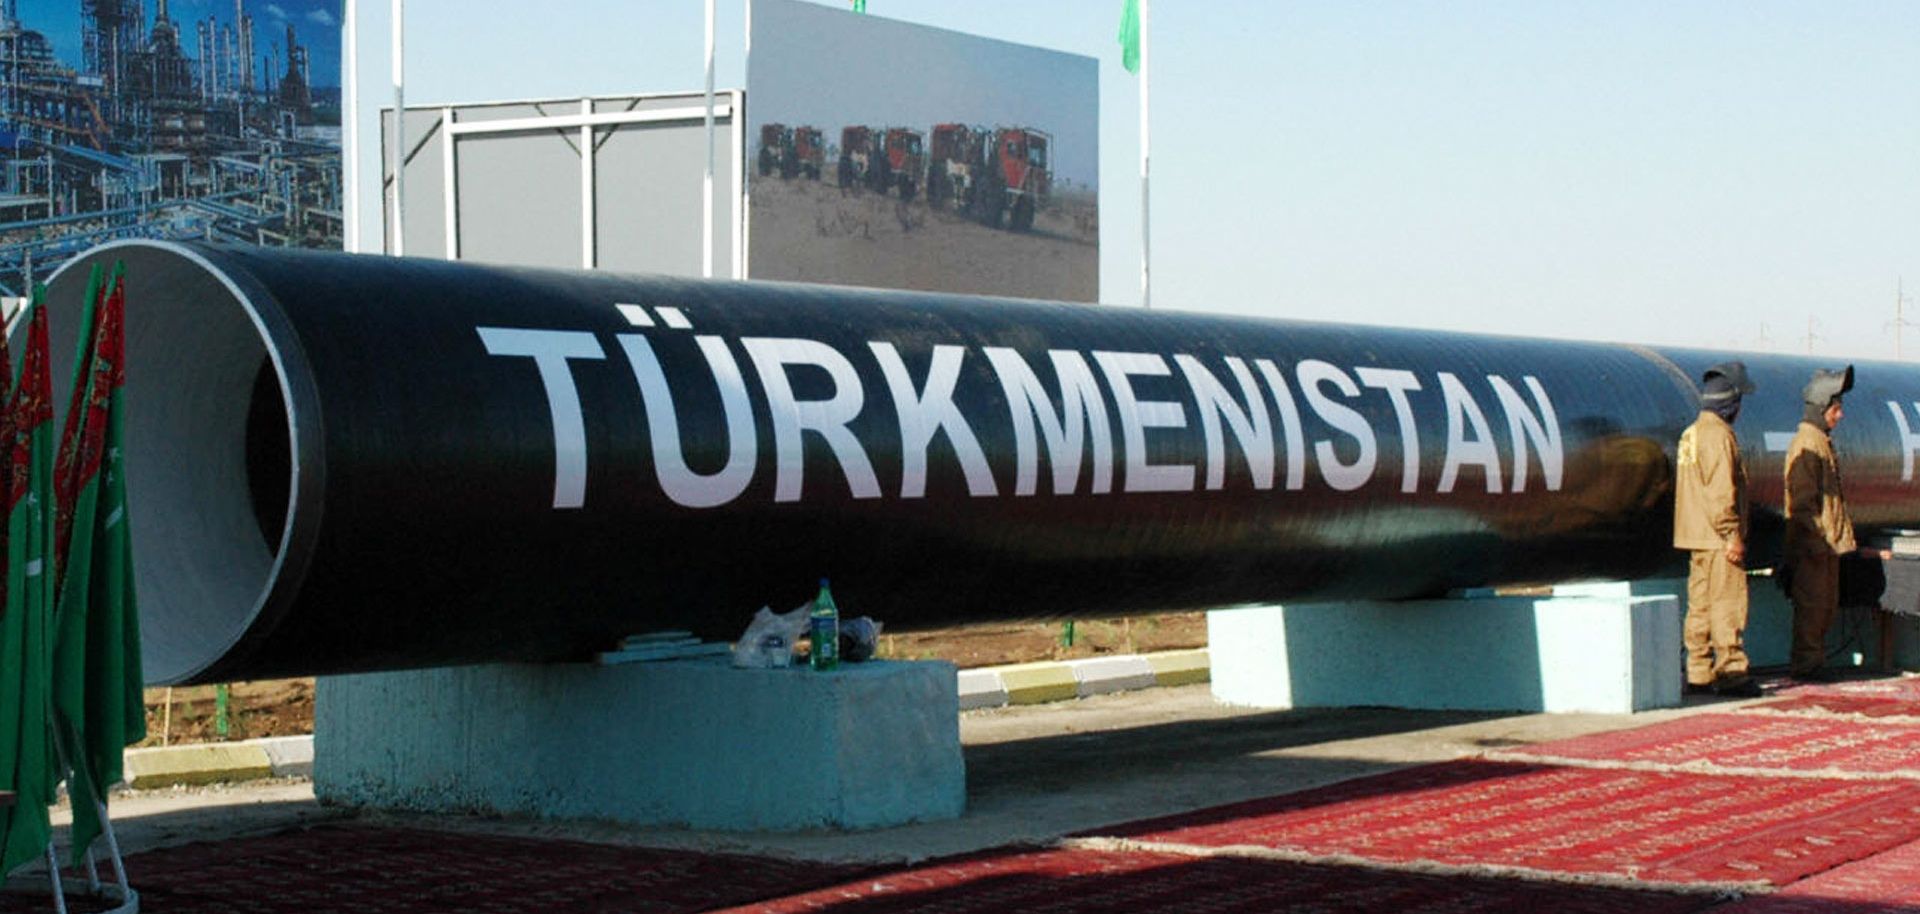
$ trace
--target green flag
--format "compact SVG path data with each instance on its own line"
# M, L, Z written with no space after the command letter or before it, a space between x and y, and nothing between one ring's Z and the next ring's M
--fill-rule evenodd
M866 0L852 0L852 8L855 13L865 13L866 9Z
M77 495L81 487L82 433L86 431L93 345L100 299L103 295L101 266L94 264L90 270L70 380L69 399L55 453L54 470L54 565L56 569L52 643L51 696L59 757L67 760L69 792L74 810L74 832L83 831L83 822L94 823L99 817L91 812L91 794L85 793L79 779L72 776L74 747L79 745L76 727L84 693L84 679L77 674L85 667L79 661L84 650L86 617L83 598L77 608L64 597L62 580L68 568L68 550ZM79 863L81 843L74 841L75 857Z
M4 836L0 838L0 872L45 855L50 835L48 809L53 797L55 763L50 722L51 636L53 585L53 446L51 388L44 286L35 286L30 307L27 344L18 379L7 405L13 422L7 501L8 515L5 617L0 622L0 669L5 671L0 687L0 788L16 791L16 802L4 812Z
M1140 64L1140 31L1139 0L1125 0L1118 36L1118 41L1122 49L1122 62L1125 69L1132 73L1138 73Z
M101 290L97 309L90 305L81 326L86 329L74 381L76 393L66 419L56 466L60 501L56 530L60 575L56 615L58 626L53 675L56 724L70 767L68 783L73 815L71 849L76 865L102 829L99 813L109 787L121 779L124 747L145 737L137 619L132 596L121 451L119 403L124 381L124 291L119 263L111 279Z

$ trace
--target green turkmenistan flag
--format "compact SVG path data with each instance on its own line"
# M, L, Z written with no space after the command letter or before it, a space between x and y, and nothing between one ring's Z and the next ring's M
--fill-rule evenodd
M75 386L85 394L67 415L58 467L64 533L57 525L61 555L57 615L59 630L54 663L54 700L59 731L71 767L69 786L73 812L72 851L76 864L101 831L100 813L109 787L123 778L123 749L145 737L138 617L134 599L123 468L121 406L124 383L124 288L118 263L111 280L102 290L97 316L84 321L83 357L76 367Z
M1140 62L1140 27L1139 0L1125 0L1118 36L1118 41L1122 48L1122 62L1125 69L1132 73L1138 73Z
M81 487L82 435L86 430L92 376L92 357L100 299L103 295L101 266L95 263L90 269L70 379L69 398L55 453L53 480L55 596L51 690L58 755L65 759L76 832L83 830L82 817L95 824L99 817L91 812L91 796L73 774L74 747L79 745L77 725L84 695L83 663L78 662L84 650L86 617L83 592L77 611L65 597L62 581L69 566L68 552L77 499ZM74 841L76 863L81 857L82 843ZM89 442L95 450L100 436L95 434Z
M92 376L92 354L95 343L100 302L106 295L102 267L96 263L90 269L75 351L70 374L69 398L55 454L54 485L56 498L55 529L56 564L63 576L68 565L67 558L76 499L81 484L80 471L81 434L86 428L85 417Z
M0 788L17 792L15 804L3 811L4 836L0 838L0 871L7 871L46 854L50 835L48 808L53 798L55 762L49 713L53 596L53 417L44 286L35 286L30 307L27 343L19 377L6 406L13 421L7 490L8 522L5 615L0 621L0 729Z

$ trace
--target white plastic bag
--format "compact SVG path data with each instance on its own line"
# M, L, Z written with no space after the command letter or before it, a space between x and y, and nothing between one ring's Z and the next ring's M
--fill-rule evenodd
M794 647L800 635L806 632L811 603L806 603L784 614L777 614L764 606L758 610L745 632L733 647L731 663L735 668L777 668L791 666Z

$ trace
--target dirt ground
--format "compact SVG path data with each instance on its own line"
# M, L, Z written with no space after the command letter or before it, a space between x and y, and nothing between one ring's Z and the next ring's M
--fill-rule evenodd
M1076 620L1069 645L1066 623L992 624L894 634L882 631L879 656L891 659L945 659L962 668L1200 647L1206 645L1206 620L1203 612L1106 620ZM315 682L308 678L233 683L229 687L226 740L312 733ZM140 747L218 740L216 686L146 689L148 737Z
M1090 302L1098 300L1098 214L1093 192L1057 191L1026 233L992 228L946 208L929 208L923 193L904 203L895 193L883 195L858 187L840 190L830 173L825 180L758 178L753 183L750 214L753 278L846 284Z

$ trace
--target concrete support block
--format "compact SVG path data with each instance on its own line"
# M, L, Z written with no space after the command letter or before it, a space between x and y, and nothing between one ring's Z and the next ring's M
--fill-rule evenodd
M1417 708L1615 713L1678 705L1682 681L1679 604L1672 596L1620 593L1604 596L1509 597L1377 603L1307 604L1218 611L1208 614L1213 691L1224 702L1260 707L1384 706Z
M1910 671L1920 670L1920 618L1904 615L1897 615L1888 623L1892 626L1893 640L1891 655L1892 664L1895 669Z
M1782 667L1789 663L1792 638L1792 606L1776 577L1757 576L1749 578L1749 616L1742 642L1752 666L1757 668ZM1840 669L1856 665L1878 670L1883 662L1880 638L1881 614L1858 608L1843 608L1828 630L1827 651L1833 666ZM1889 656L1895 669L1920 669L1920 637L1910 635L1903 639L1902 628L1920 634L1920 618L1895 616L1890 622L1894 635ZM1685 578L1633 582L1633 595L1671 594L1676 598L1682 619L1687 606Z
M317 692L314 780L317 797L340 805L608 820L639 824L734 830L860 829L958 817L964 809L964 764L960 753L955 669L945 662L868 662L822 674L803 669L737 670L714 658L616 665L493 665L321 678Z
M1071 668L1064 664L1048 662L1005 665L998 668L1010 704L1034 704L1078 698L1078 683Z
M1157 685L1152 665L1145 657L1133 655L1075 660L1070 664L1080 697L1147 688Z

